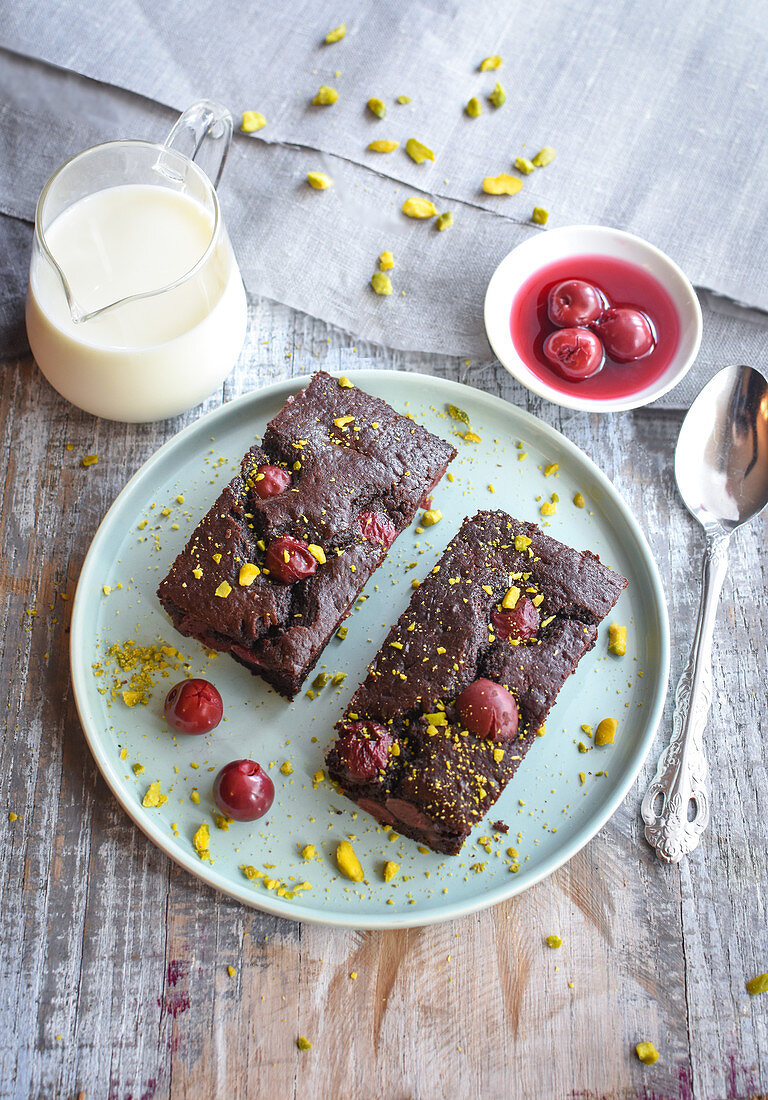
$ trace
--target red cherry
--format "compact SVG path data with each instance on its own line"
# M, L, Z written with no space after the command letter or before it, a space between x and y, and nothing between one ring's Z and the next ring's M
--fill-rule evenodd
M234 760L229 764L225 764L213 782L213 800L222 812L236 821L254 821L259 817L263 817L271 805L275 795L275 786L260 764L253 760Z
M528 597L520 597L514 609L509 610L495 611L491 612L491 622L497 635L507 640L513 639L525 642L529 641L538 631L540 623L540 617L538 609Z
M262 464L256 470L253 479L253 490L260 499L266 499L278 495L286 490L291 484L291 474L283 468L269 464Z
M362 720L347 723L343 726L344 731L336 745L336 750L349 777L354 780L365 781L373 779L379 770L386 765L393 739L386 728L377 722Z
M561 282L552 288L548 297L548 315L551 322L561 328L586 325L597 319L608 305L607 299L597 287L586 281L578 279L570 279Z
M385 513L371 511L362 511L357 518L357 526L362 536L368 541L381 543L387 550L396 539L398 532L394 524Z
M309 550L307 544L289 535L283 535L273 540L268 547L265 556L265 565L274 579L286 584L290 584L314 574L318 565L317 561Z
M601 370L604 360L604 353L601 341L587 328L572 327L559 329L549 335L543 343L543 353L563 377L572 381L580 381L590 377Z
M515 737L518 729L519 715L517 704L513 695L501 685L481 677L467 686L461 693L455 703L462 721L469 731L482 738L487 738L497 742L507 741Z
M176 731L188 734L201 734L209 732L219 724L223 715L223 704L220 694L213 684L203 679L190 679L179 683L170 689L166 696L164 704L164 714L167 722Z
M622 363L633 361L643 357L652 351L656 343L654 329L648 316L640 310L629 308L609 308L593 324L603 343L607 354L617 362Z

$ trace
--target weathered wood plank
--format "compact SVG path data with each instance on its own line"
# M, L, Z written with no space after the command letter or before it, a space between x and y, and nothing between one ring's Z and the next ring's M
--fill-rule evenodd
M127 426L96 421L64 404L26 360L5 365L0 380L2 682L6 735L0 746L0 903L0 988L10 1011L0 1039L0 1095L15 1096L201 1097L297 1096L476 1097L743 1097L768 1092L768 1006L744 992L744 979L768 967L765 719L768 622L764 519L738 536L718 622L714 702L707 743L713 774L713 825L700 851L681 869L660 867L643 843L638 801L652 773L656 754L625 804L597 838L560 872L516 900L464 920L421 930L361 933L294 924L241 908L172 866L123 816L94 768L79 728L69 687L67 622L78 571L99 520L127 477L171 435L203 410L161 425ZM674 681L684 665L695 619L700 538L677 498L670 466L680 415L651 409L608 418L555 409L518 388L497 365L395 353L364 345L312 319L264 301L254 306L242 364L205 409L276 379L322 366L344 370L360 366L417 370L459 379L512 400L554 424L603 466L641 520L665 578L672 621ZM662 1053L654 1068L634 1059L633 1044L647 1037ZM554 930L564 938L560 951L548 950L542 939ZM100 465L84 471L79 456L97 451ZM294 1044L301 1033L314 1043L304 1054Z

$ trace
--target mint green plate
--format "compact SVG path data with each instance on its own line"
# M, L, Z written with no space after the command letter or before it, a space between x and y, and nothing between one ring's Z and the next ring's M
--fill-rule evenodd
M657 569L637 522L606 476L579 450L555 430L503 400L453 382L409 373L360 371L351 379L456 444L459 454L434 497L445 518L419 535L415 524L400 537L349 620L346 640L331 640L317 670L347 673L341 686L327 685L312 701L303 691L291 705L225 655L210 656L200 644L177 635L155 598L155 588L194 527L238 467L241 456L303 379L272 385L207 414L160 449L125 487L103 520L84 563L72 614L71 661L76 701L88 744L115 797L149 838L192 874L244 903L289 918L362 928L405 927L458 917L515 895L561 866L597 833L626 796L651 745L666 694L669 650L667 610ZM545 730L485 823L474 831L458 857L442 857L384 830L323 782L313 783L335 722L390 627L409 601L412 579L425 577L464 518L480 508L502 508L520 518L549 522L550 533L579 549L590 548L631 580L610 619L628 625L627 656L618 659L607 652L607 625L561 693ZM274 806L260 822L217 828L210 792L214 775L225 762L250 756L269 768L276 790ZM226 720L208 736L172 736L161 713L166 690L187 673L213 680L223 696ZM128 640L177 648L184 661L156 678L147 703L127 706L120 693L127 687L107 650ZM353 883L339 874L333 858L338 841L349 837L366 873L364 883ZM578 742L593 745L580 728L608 716L620 719L615 744L579 753ZM449 402L464 409L482 443L465 443L445 410ZM200 860L191 839L203 822L209 824L211 862ZM168 801L156 808L141 805L149 784L158 780ZM542 521L539 505L554 492L559 496L556 514ZM385 884L381 870L388 859L400 865L394 881ZM501 819L510 827L506 837L493 831L489 822ZM299 853L306 844L315 845L315 858L306 862ZM239 868L256 867L265 877L249 880ZM571 503L577 490L587 499L583 510ZM544 477L543 466L558 462L557 473Z

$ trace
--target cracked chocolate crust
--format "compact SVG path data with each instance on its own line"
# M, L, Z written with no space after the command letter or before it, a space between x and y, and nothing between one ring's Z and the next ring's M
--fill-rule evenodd
M386 515L398 536L411 522L423 498L438 483L456 452L454 448L382 401L319 371L304 390L291 397L266 429L262 443L249 449L239 471L200 523L158 589L158 597L179 632L229 655L291 699L296 693L368 580L384 559L389 547L362 536L357 521L362 511ZM250 562L263 571L265 550L276 537L288 534L323 549L326 559L311 576L291 584L278 583L262 571L248 587L238 584L240 565ZM254 488L255 468L264 463L281 466L291 473L292 485L277 496L261 500ZM231 589L225 597L214 594L224 581Z
M337 727L341 733L350 721L369 719L387 727L395 743L385 767L369 782L355 782L346 771L336 741L327 754L328 773L346 795L381 822L441 853L454 854L497 800L532 745L566 679L595 642L599 625L628 583L624 577L604 566L592 552L577 552L543 533L535 524L518 521L502 511L482 511L466 519L436 567L413 594L408 608L394 625ZM520 718L517 739L499 744L464 731L453 703L463 689L478 678L487 678L506 687L516 697ZM513 582L523 591L540 597L541 626L534 640L517 644L495 636L490 617ZM434 715L443 712L446 724L434 725Z

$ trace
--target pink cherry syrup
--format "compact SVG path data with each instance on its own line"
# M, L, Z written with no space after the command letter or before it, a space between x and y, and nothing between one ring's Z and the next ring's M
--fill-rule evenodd
M557 261L542 268L523 283L513 300L510 319L511 336L517 353L535 375L551 387L565 393L593 399L619 399L632 396L654 382L666 371L676 352L680 336L679 316L671 297L657 279L643 268L630 262L598 255L584 255ZM593 283L603 291L613 306L640 309L651 319L656 335L656 345L648 355L631 363L617 363L607 356L601 372L581 381L567 381L543 355L543 342L556 329L547 316L547 298L552 287L565 279L579 279Z

